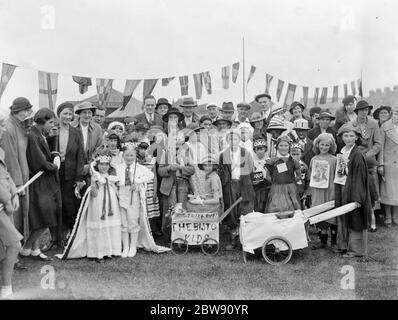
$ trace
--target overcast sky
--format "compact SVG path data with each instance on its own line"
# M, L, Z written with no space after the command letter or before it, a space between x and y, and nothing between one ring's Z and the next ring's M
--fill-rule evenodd
M265 73L269 73L275 77L271 92L274 96L277 78L297 85L296 98L303 96L301 86L309 86L312 97L314 87L328 86L330 96L332 85L340 85L340 96L343 83L358 79L362 68L365 96L369 89L395 85L398 72L398 40L395 34L397 27L398 1L373 1L330 1L218 0L70 0L66 1L38 0L0 0L0 61L20 66L16 71L0 101L0 109L8 108L14 98L18 96L27 96L34 105L38 106L38 87L37 70L59 73L57 105L66 100L80 100L96 93L94 77L116 78L113 88L123 91L125 79L157 78L189 75L189 94L195 96L192 73L210 71L212 79L213 95L208 95L204 92L200 103L230 101L238 102L242 100L242 68L236 84L231 84L229 91L221 87L221 67L242 60L242 37L245 37L246 65L246 77L252 64L258 68L248 86L246 100L250 101L256 93L263 92L265 87ZM154 93L157 97L164 96L171 100L180 96L179 80L175 79L168 87L156 86ZM92 76L94 84L85 95L79 95L77 84L72 81L71 75ZM52 23L47 18L48 8L54 8L54 28L45 28ZM142 100L142 88L140 85L133 95Z

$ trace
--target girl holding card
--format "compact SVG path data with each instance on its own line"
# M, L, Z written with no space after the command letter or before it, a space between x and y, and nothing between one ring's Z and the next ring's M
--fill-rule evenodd
M311 160L307 177L310 180L308 192L311 196L313 207L334 200L335 196L334 184L335 172L337 163L337 159L334 155L337 147L334 139L332 135L328 133L322 133L315 139L314 144L313 151L316 155ZM317 224L317 226L321 243L313 246L312 249L325 248L327 245L329 227L331 231L331 243L332 247L337 248L337 218L333 218Z
M300 179L300 164L290 156L291 139L285 135L277 139L276 146L279 156L272 158L266 162L265 166L269 172L270 179L272 184L268 198L266 208L267 213L286 211L299 210L301 207L297 195L296 179Z

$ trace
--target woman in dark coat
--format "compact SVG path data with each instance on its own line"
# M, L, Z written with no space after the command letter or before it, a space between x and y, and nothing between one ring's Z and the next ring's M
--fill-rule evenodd
M335 183L335 206L338 207L349 203L356 202L362 206L344 215L338 216L338 247L337 251L347 253L343 256L349 258L367 255L367 231L372 208L371 203L369 187L368 170L365 158L358 149L357 145L360 144L360 134L358 128L349 123L344 125L339 129L338 134L342 139L345 146L341 149L341 153L337 155L337 177L345 177L345 180L340 183Z
M69 125L73 119L73 104L66 102L58 106L57 110L57 114L59 118L59 128L55 136L50 137L47 139L49 147L53 154L60 156L61 165L59 171L60 188L62 197L62 216L63 238L72 230L79 207L80 203L80 191L84 184L84 176L83 172L84 162L84 154L83 137L81 131ZM52 241L43 250L44 253L55 245L54 235Z
M28 136L27 155L28 164L31 178L40 171L44 173L30 185L30 192L29 203L30 207L29 214L29 223L31 230L30 236L26 241L20 254L23 256L30 256L37 257L43 260L52 260L42 253L39 247L39 239L47 228L55 228L57 225L57 212L59 205L59 195L60 189L57 177L60 161L59 157L54 157L51 153L45 136L54 125L55 115L49 108L40 108L34 116L35 125L33 125Z

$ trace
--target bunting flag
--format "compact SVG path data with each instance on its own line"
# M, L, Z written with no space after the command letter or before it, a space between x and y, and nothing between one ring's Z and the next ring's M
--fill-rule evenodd
M211 72L203 72L202 74L204 82L205 87L207 92L207 94L212 94L211 78L210 73Z
M148 96L146 95L151 95L157 83L158 79L144 79L143 92L143 97Z
M256 67L252 65L250 69L246 85L248 85L249 82L252 78L256 70Z
M333 87L333 93L332 102L338 102L338 85L337 85Z
M356 90L355 81L351 81L351 87L352 93L355 97L356 93Z
M196 99L201 99L202 95L203 85L203 81L202 74L200 73L198 74L194 74L193 76L195 89Z
M180 76L179 79L181 92L181 96L184 96L188 95L188 76Z
M224 68L223 66L221 73L222 81L222 85L224 89L229 89L229 85L230 71L230 66L225 66Z
M240 64L239 62L232 64L232 82L235 83L237 79L239 72L239 68Z
M308 102L309 91L309 87L303 87L303 102L304 106L307 106Z
M162 78L162 86L168 86L168 84L176 77L171 77L167 78Z
M266 84L265 93L268 94L269 94L269 90L273 79L273 76L267 73L266 76Z
M285 107L290 106L290 105L294 100L295 91L297 86L293 84L289 83L288 86L286 93L284 104Z
M277 101L279 102L280 98L283 88L284 85L284 81L280 80L278 80L278 82L276 94Z
M328 89L329 88L325 87L322 90L322 91L319 103L322 104L326 104L327 99L327 95Z
M96 80L97 96L99 104L99 109L104 109L110 92L112 88L113 80L114 79L107 79L97 78Z
M123 104L121 110L124 110L126 106L130 100L135 90L139 84L140 84L141 80L127 80L126 82L124 91L123 96Z
M0 83L0 100L2 96L2 95L4 92L8 83L12 76L16 68L16 66L14 65L3 63L2 65L2 69Z
M314 106L317 106L318 105L319 89L320 88L315 88L314 93Z
M56 103L57 94L58 78L58 74L54 73L50 73L42 71L38 71L39 87L39 108L48 108L54 111Z
M348 84L344 84L344 96L348 96Z
M79 93L82 94L86 93L88 91L88 87L92 85L92 81L91 78L76 76L72 76L73 81L79 84Z
M362 84L362 79L358 79L357 81L358 87L358 94L361 98L363 97Z

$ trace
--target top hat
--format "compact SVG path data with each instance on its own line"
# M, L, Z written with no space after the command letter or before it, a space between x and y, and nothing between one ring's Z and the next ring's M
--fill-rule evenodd
M181 102L179 106L182 107L197 107L197 104L192 97L184 97L182 103Z
M284 121L281 117L277 116L273 116L271 119L269 124L266 130L266 132L268 132L274 129L280 130L284 131L288 129L284 126Z
M310 129L308 125L308 121L305 119L298 119L294 121L294 128L292 129L297 130L308 130Z

